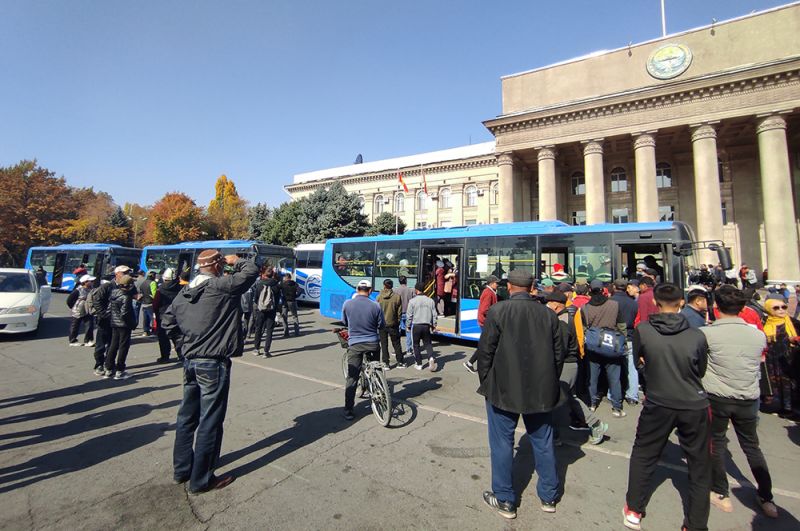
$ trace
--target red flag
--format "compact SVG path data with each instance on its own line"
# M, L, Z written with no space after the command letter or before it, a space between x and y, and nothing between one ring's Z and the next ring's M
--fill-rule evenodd
M428 194L426 178L425 174L424 169L422 169L423 187L423 189L426 195Z
M399 182L402 186L405 192L406 193L410 192L403 178L403 176L402 172L398 172L398 180Z

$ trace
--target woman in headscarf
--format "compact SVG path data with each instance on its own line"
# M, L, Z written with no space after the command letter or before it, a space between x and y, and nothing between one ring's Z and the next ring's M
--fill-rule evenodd
M765 301L764 305L767 315L764 325L764 331L767 336L768 344L765 362L767 376L770 384L764 402L767 410L791 417L794 407L798 407L798 384L797 380L798 352L800 345L800 339L797 332L800 328L800 324L788 316L788 305L780 298L770 298Z

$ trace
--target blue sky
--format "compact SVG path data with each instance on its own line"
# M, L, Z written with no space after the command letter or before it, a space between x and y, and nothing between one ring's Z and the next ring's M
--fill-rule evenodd
M297 173L351 164L359 152L369 161L492 140L481 122L500 113L500 77L603 49L611 49L661 36L660 0L465 1L291 0L189 0L1 1L0 13L0 166L34 158L76 186L91 186L111 193L117 202L152 203L168 191L183 191L204 205L212 198L215 178L225 172L248 201L276 205L288 198L282 188ZM668 34L787 3L779 0L666 0Z

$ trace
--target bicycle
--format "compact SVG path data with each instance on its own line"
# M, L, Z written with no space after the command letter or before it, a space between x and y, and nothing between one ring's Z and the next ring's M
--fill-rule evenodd
M362 398L369 397L372 411L379 424L385 427L389 425L392 415L392 394L385 375L386 367L381 361L369 361L364 358L357 381L357 395ZM342 370L345 381L348 376L348 355L347 350L349 346L348 341L349 335L347 329L334 329L340 344L345 350L342 360Z

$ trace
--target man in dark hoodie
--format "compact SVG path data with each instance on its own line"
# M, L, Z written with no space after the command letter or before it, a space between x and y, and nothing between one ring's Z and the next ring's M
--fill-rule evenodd
M290 337L289 331L288 316L291 311L294 332L295 336L299 338L300 332L298 314L297 297L300 291L300 287L292 278L291 273L286 272L280 285L283 304L282 303L281 312L284 329L284 337Z
M203 250L198 257L199 274L178 295L162 317L162 325L171 336L182 335L182 352L184 356L183 399L177 416L175 445L173 454L174 480L178 483L189 481L189 494L195 494L225 487L233 481L233 476L217 477L213 474L219 459L223 433L222 427L227 408L230 381L231 357L241 354L242 345L240 296L248 290L258 276L258 268L254 262L231 255L224 257L217 250ZM234 274L222 276L225 263L234 267Z
M153 309L155 316L157 331L157 337L159 345L160 356L157 360L158 363L166 363L169 361L171 348L170 339L162 326L162 321L163 315L170 306L182 288L173 268L167 268L162 275L163 284L159 286L153 299ZM179 343L177 338L173 338L172 341L175 347L178 358L182 360L182 356Z
M401 345L399 327L400 317L402 310L402 301L400 295L393 291L393 282L390 278L383 281L383 289L377 297L377 301L383 313L384 319L384 325L380 330L381 359L384 364L388 366L390 361L389 354L389 338L391 338L392 346L394 350L397 368L405 368L404 357Z
M275 276L273 267L267 267L263 272L260 279L255 283L255 304L254 311L256 315L256 327L254 345L256 351L255 355L267 358L271 357L270 351L273 338L273 333L278 309L280 305L281 291L279 283ZM261 349L262 336L264 339L264 350Z
M687 459L689 480L689 495L683 525L688 531L707 530L710 502L711 473L709 400L702 384L708 361L708 344L705 335L700 330L692 328L680 311L683 294L682 290L671 284L661 284L653 290L658 312L650 316L648 322L640 324L633 333L634 355L644 360L644 370L648 385L646 399L639 419L630 462L626 504L623 509L624 525L631 529L639 529L652 492L651 478L669 436L677 428L679 443Z

